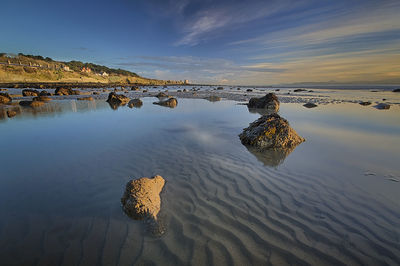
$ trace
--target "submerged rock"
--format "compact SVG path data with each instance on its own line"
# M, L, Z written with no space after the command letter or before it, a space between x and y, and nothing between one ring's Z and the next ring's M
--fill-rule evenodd
M269 93L265 96L260 98L251 98L248 104L248 108L267 109L272 110L276 112L279 110L279 101L277 97L274 93Z
M317 105L313 103L309 102L303 105L303 106L307 108L314 108L318 106L319 105Z
M169 98L169 99L157 102L152 103L155 104L167 107L174 108L176 107L178 103L176 98Z
M22 95L25 96L39 96L40 94L41 93L37 90L29 89L25 89L23 90L22 91Z
M306 89L296 89L292 92L301 92L308 91Z
M295 147L299 144L305 141L305 139L298 135L296 131L290 127L289 122L285 119L280 117L277 113L268 115L264 115L254 122L250 124L248 128L245 128L239 136L242 144L258 148L259 150L274 149L291 149Z
M0 104L6 104L12 101L12 99L8 93L0 93Z
M140 99L136 98L137 99L133 99L129 101L128 106L130 108L136 107L139 108L143 105L143 103Z
M55 94L58 95L79 95L81 94L80 91L71 89L69 88L58 88L55 90Z
M394 89L393 92L400 92L400 88L396 89Z
M390 105L385 103L380 103L374 107L377 109L384 110L390 109Z
M151 218L157 221L157 216L160 210L161 204L160 194L165 184L165 180L161 176L157 175L151 178L143 177L139 179L129 181L126 186L126 188L123 197L121 198L121 202L123 206L123 209L126 214L134 219L138 219Z

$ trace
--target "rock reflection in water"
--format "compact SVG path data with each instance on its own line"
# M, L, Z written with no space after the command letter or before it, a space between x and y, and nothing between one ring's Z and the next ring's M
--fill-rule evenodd
M249 112L251 113L263 115L269 115L275 113L275 111L270 109L258 108L252 108L248 107Z
M287 157L295 148L285 149L270 149L262 151L259 150L259 149L247 146L245 146L248 150L251 153L261 162L266 166L272 167L276 167L283 163L284 161Z
M62 100L60 101L56 101L48 102L41 106L35 107L28 106L10 105L5 105L0 107L0 120L3 120L7 118L7 111L11 110L16 112L16 117L26 117L49 116L62 113L71 112L81 112L90 111L98 109L98 107L102 108L106 108L106 103L102 104L98 103L95 101L81 101L77 102L76 100Z

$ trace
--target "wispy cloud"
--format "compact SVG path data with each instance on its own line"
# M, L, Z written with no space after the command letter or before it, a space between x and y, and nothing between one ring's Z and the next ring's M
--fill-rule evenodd
M267 17L279 11L289 7L289 1L284 0L278 1L274 0L270 1L254 0L249 2L241 1L227 1L215 2L211 5L206 6L197 10L194 14L191 14L189 18L185 19L183 27L183 34L185 35L174 44L178 46L185 45L193 46L214 37L219 36L226 30L230 31L236 26L245 24L252 21ZM299 4L292 4L292 5L296 6Z

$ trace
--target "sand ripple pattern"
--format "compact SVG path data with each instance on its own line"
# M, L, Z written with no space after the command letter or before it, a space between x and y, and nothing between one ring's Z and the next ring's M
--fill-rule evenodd
M397 265L400 261L400 207L376 200L357 189L345 187L332 176L320 176L316 174L294 172L283 167L276 169L265 167L250 160L246 149L238 145L223 152L210 152L200 147L188 147L178 133L177 138L157 147L152 143L144 143L134 147L129 145L111 148L106 152L119 155L117 160L102 161L101 156L79 166L87 171L83 176L89 176L95 165L103 165L109 169L103 178L76 180L74 188L78 194L85 182L93 185L87 193L92 205L78 206L68 215L30 215L26 217L15 216L12 220L1 222L0 258L7 265L259 265ZM145 229L143 222L132 221L123 215L119 203L124 184L132 174L140 176L160 173L167 181L164 193L160 219L167 226L167 233L160 238L153 237ZM98 215L92 215L90 209L101 209ZM135 147L142 151L138 156L134 151Z

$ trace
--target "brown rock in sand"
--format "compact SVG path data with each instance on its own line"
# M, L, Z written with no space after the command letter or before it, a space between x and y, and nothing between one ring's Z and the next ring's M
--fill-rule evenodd
M254 122L250 124L248 128L245 128L239 136L242 144L258 148L259 150L272 149L290 149L295 147L299 144L305 141L305 139L298 135L296 131L291 128L287 120L274 113L269 115L264 115Z
M161 204L160 194L165 184L165 180L161 176L157 175L151 178L143 177L136 180L132 180L127 183L125 191L121 201L124 210L127 215L135 219L154 218L152 219L157 220L157 216L160 210Z

